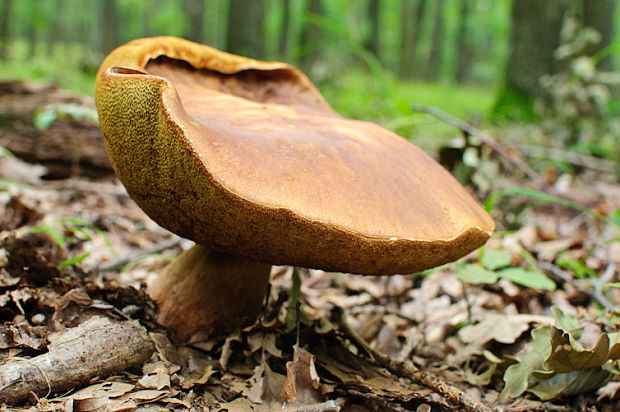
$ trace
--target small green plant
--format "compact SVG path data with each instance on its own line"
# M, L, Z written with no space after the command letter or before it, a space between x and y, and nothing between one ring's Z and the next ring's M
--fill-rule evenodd
M80 236L86 240L92 242L95 236L101 236L109 249L115 255L117 255L107 235L100 229L90 222L78 218L68 217L60 217L53 219L52 224L43 224L32 227L29 231L31 233L43 233L48 235L58 244L61 249L66 249L70 245L77 243ZM87 252L61 262L57 267L61 269L75 265L81 262L89 256L91 252Z
M499 398L516 398L526 391L531 393L543 400L548 400L563 396L569 396L598 388L619 372L618 363L620 356L620 332L601 332L595 345L589 349L584 347L581 341L585 325L571 315L553 306L552 310L555 318L555 325L538 327L531 332L532 340L517 353L506 370L503 377L505 384Z
M473 284L489 284L497 282L501 278L507 279L515 283L530 288L548 290L555 290L556 284L542 272L539 270L531 270L515 267L510 267L511 258L508 253L501 251L488 251L483 254L480 260L481 265L471 264L456 263L456 277L463 282Z
M41 107L35 111L33 121L34 125L37 130L44 130L49 128L55 120L69 117L78 120L86 119L94 124L98 124L98 116L96 110L93 108L73 103L67 104L51 104Z
M4 147L0 145L0 157L13 158L15 158L15 156L11 151Z

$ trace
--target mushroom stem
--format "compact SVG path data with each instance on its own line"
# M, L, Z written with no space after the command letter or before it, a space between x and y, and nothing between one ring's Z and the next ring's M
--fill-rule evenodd
M190 249L184 252L163 270L161 275L149 288L149 294L159 307L157 322L168 328L178 340L187 341L198 333L204 337L231 327L249 323L256 319L260 311L268 284L271 265L254 261L243 257L220 253L197 243Z

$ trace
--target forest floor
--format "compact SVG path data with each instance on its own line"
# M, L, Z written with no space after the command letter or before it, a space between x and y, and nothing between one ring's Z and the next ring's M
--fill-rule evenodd
M31 124L40 107L52 104L72 105L87 114L93 108L90 98L70 96L54 88L11 83L0 86L0 143L19 157L0 156L0 357L0 399L9 400L0 410L117 411L137 410L322 411L424 411L487 410L484 405L504 411L618 411L620 341L617 312L620 289L608 285L620 281L620 239L612 214L620 208L620 184L612 178L585 173L578 186L570 179L556 179L555 193L586 207L585 212L556 203L497 202L493 212L499 229L484 248L452 264L414 276L368 277L301 269L301 315L291 324L289 313L292 267L273 267L267 306L259 322L226 336L179 345L155 320L156 308L145 289L169 261L193 244L160 228L135 205L111 171L97 129L85 115L65 116L59 109L48 124L38 128ZM520 210L520 228L504 230L507 212L496 205ZM31 382L11 381L12 374L30 366ZM419 380L438 381L418 371L428 372L444 382L431 389ZM59 371L52 371L38 361L47 354ZM521 178L507 176L514 185L525 185ZM68 356L58 349L70 342ZM86 380L74 381L77 368ZM114 329L109 324L132 327Z

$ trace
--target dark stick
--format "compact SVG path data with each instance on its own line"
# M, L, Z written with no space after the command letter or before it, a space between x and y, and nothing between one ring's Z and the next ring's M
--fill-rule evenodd
M459 405L465 410L469 412L492 412L491 408L483 403L475 400L462 391L430 372L418 369L413 363L407 360L394 359L389 356L382 353L371 347L354 331L348 323L344 311L340 308L336 306L335 310L341 330L360 347L370 355L380 365L395 375L412 379L418 382L444 397L454 404Z
M494 139L485 133L479 130L467 123L444 112L439 109L433 107L421 105L412 105L412 110L429 114L453 126L458 128L467 134L477 137L485 145L489 147L500 155L505 158L529 177L542 190L548 193L554 192L549 185L542 177L527 165L524 161L504 147Z

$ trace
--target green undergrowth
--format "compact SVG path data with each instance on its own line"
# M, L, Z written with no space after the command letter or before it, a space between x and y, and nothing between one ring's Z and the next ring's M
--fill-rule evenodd
M10 51L10 61L0 59L0 81L18 80L57 84L63 88L69 91L90 95L94 95L94 82L97 68L100 58L85 51L77 45L60 46L50 55L40 49L34 56L29 56L27 42L17 40L12 43Z
M494 91L490 88L458 85L450 82L427 82L398 79L386 72L375 74L361 68L354 68L333 77L324 84L319 85L321 92L336 111L345 117L376 122L428 150L435 150L450 137L457 135L458 131L453 127L428 115L414 112L410 107L415 104L436 107L454 116L476 124L484 120L492 107L494 99Z
M328 79L319 83L319 89L335 110L345 117L376 122L429 150L436 149L444 140L439 137L452 136L458 133L455 129L429 116L413 112L411 108L412 104L435 106L457 117L476 123L485 118L491 109L494 98L493 89L477 86L465 86L447 82L428 82L398 79L389 72L381 68L370 70L360 65L353 65L345 70L331 74ZM61 47L51 55L41 52L33 57L28 56L26 43L17 41L11 47L11 61L0 60L0 80L19 80L55 83L70 91L93 95L96 70L102 58L86 53L77 46Z

